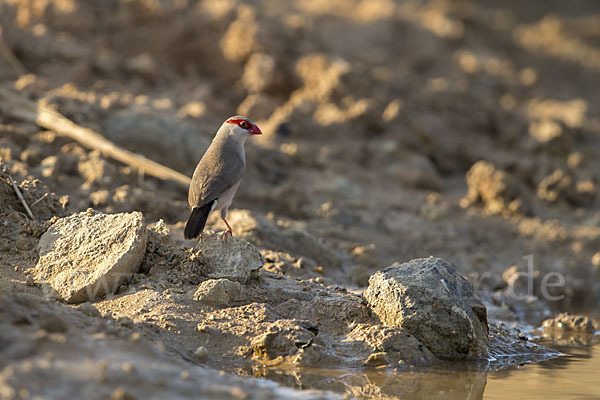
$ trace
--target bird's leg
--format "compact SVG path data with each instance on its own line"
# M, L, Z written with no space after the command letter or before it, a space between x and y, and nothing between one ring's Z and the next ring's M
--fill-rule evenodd
M227 231L224 232L222 240L223 240L224 243L225 241L228 233L231 237L232 235L232 229L228 223L225 218L222 218L223 222L224 221L228 228Z
M228 223L226 219L227 211L227 209L223 209L222 211L221 209L221 218L224 222L226 225L228 229L227 230L223 235L223 239L222 237L223 242L225 242L227 234L230 234L228 235L232 236L232 229L230 225Z
M204 232L201 232L196 243L194 247L194 250L196 250L196 248L200 245L202 241L203 235Z

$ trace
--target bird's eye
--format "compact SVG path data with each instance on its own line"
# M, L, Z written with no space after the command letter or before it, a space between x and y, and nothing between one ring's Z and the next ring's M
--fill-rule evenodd
M241 121L239 125L241 128L246 129L248 128L248 125L246 121Z

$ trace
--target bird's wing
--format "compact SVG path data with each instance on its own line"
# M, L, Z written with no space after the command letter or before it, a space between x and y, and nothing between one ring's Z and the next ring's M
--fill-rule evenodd
M188 200L191 207L201 207L208 203L216 199L227 189L241 180L244 174L245 166L244 160L237 152L227 148L227 146L210 146L196 168L190 186Z

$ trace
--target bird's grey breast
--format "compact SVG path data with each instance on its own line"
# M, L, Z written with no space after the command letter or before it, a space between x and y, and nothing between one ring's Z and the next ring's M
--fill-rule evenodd
M214 141L208 149L196 168L192 180L188 197L189 204L193 207L201 206L217 198L226 190L233 185L239 182L243 176L245 168L245 157L243 145L227 140L223 141Z

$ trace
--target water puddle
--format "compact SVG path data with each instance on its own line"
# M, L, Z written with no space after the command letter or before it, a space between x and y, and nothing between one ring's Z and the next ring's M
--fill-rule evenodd
M425 368L418 368L406 370L374 369L326 369L306 368L294 370L283 370L254 368L252 372L247 371L241 375L251 374L256 377L271 379L287 386L303 389L320 389L343 393L360 398L440 399L448 400L479 399L546 399L550 398L571 399L600 399L600 336L593 336L584 341L574 340L568 344L559 345L555 342L543 341L537 343L556 350L564 355L534 363L522 364L497 370L498 364L490 364L458 362L443 367Z
M541 343L559 350L566 355L534 364L530 364L515 368L489 373L483 399L500 399L515 398L538 399L558 398L563 399L600 399L600 336L596 336L588 343L576 343L560 346L550 343Z

